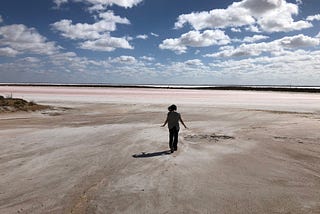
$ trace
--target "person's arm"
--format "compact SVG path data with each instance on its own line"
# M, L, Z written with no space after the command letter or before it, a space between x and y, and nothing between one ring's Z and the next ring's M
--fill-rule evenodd
M167 124L168 120L168 119L167 117L163 125L160 126L163 127Z
M180 119L179 119L183 126L187 129L187 127L184 123L180 114Z

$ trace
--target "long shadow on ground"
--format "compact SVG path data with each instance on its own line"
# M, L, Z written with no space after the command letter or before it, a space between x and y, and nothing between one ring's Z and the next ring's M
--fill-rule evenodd
M148 158L158 156L169 155L171 154L170 150L166 150L164 151L149 153L142 152L142 153L132 155L132 157L137 158Z

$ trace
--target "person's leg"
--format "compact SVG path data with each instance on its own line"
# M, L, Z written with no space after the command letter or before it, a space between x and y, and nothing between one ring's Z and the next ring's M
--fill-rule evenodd
M174 150L173 144L174 138L174 129L169 129L169 147L172 153Z
M173 129L175 129L174 134L173 147L175 151L177 151L178 137L179 130L175 128Z

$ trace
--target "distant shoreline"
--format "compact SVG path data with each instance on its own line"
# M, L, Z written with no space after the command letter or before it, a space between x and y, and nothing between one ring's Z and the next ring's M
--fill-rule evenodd
M316 93L320 93L320 86L296 86L282 85L284 86L276 85L172 85L140 84L133 85L129 84L71 84L37 83L0 83L0 86L18 86L51 87L90 87L95 88L99 87L106 88L143 88L166 89L181 89L204 90L228 90L251 91L265 91L286 92L293 92Z

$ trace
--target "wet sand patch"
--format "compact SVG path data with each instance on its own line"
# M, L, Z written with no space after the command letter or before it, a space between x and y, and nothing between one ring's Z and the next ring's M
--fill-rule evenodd
M202 142L215 143L226 140L231 140L235 139L235 137L221 134L217 134L214 133L210 134L199 134L187 135L183 138L187 141L196 142Z

